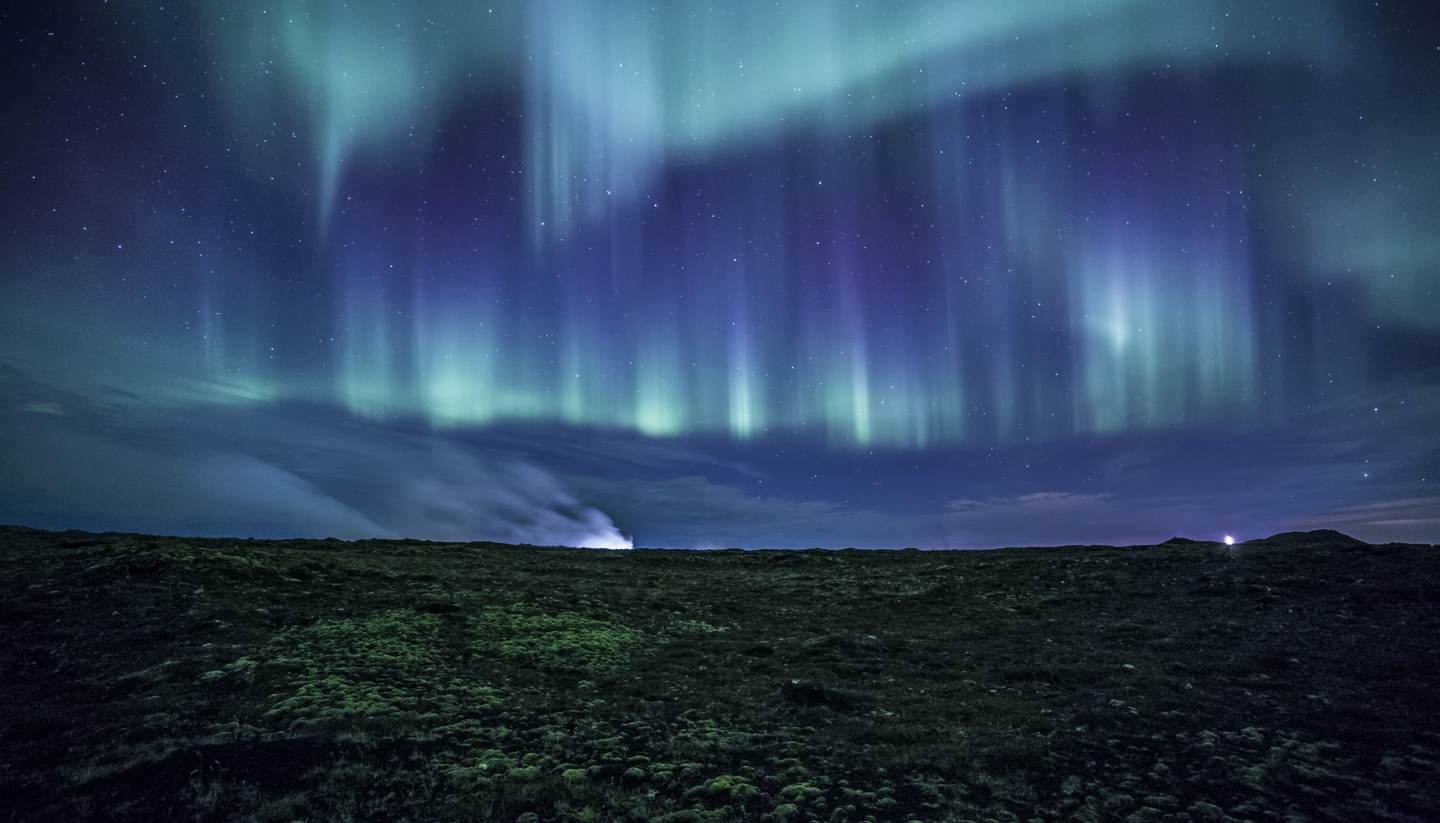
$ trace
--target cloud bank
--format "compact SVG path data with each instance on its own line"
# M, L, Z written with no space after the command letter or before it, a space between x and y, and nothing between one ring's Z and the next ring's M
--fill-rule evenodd
M389 430L353 423L318 410L213 409L187 414L130 402L97 404L66 397L12 375L6 381L13 399L0 410L0 450L12 457L0 478L0 520L47 526L200 535L363 538L398 537L452 541L488 540L511 543L630 549L632 543L605 513L577 498L561 480L519 455L487 451L417 431Z

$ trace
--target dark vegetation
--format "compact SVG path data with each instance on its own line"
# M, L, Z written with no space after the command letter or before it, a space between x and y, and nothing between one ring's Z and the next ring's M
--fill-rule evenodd
M1359 545L1339 535L1292 534L1233 548L1191 541L1134 549L1084 548L984 552L608 553L499 546L385 542L196 540L7 529L0 533L0 819L87 820L813 820L1440 820L1440 553L1428 547Z

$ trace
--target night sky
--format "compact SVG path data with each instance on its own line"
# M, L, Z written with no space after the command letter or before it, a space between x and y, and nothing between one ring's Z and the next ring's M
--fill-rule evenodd
M1154 0L782 2L364 2L17 3L0 12L3 124L0 130L0 520L38 526L242 536L394 536L611 546L966 547L1260 536L1280 529L1334 527L1369 540L1440 541L1440 21L1432 2Z

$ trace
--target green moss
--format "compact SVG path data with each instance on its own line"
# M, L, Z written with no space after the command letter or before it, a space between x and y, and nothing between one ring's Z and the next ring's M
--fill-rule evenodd
M1385 580L1391 560L1349 551L1340 565L1298 570L1290 554L1265 571L1239 555L1210 565L1155 553L797 554L618 555L480 547L326 543L225 548L309 580L283 586L219 555L219 543L162 552L117 537L118 549L14 554L5 616L18 644L5 659L33 673L6 681L28 710L4 724L9 774L25 784L16 819L86 819L123 793L131 817L294 819L809 821L1194 819L1438 819L1433 779L1440 756L1422 698L1436 686L1419 620L1433 603L1440 558L1417 554L1405 569L1425 598L1382 609L1388 588L1365 588L1363 601L1337 596L1330 580ZM129 575L125 585L68 587L73 575ZM1295 612L1251 596L1260 583L1294 599ZM105 735L87 735L106 678ZM1323 622L1358 632L1340 643L1314 627ZM1270 665L1263 690L1255 662L1295 657L1304 664ZM1155 599L1162 590L1204 595ZM93 594L115 599L96 610Z
M266 716L287 717L302 723L338 722L365 718L450 723L500 705L497 690L453 673L440 646L440 619L408 610L389 610L365 617L321 620L309 627L284 631L270 643L271 664L292 673L290 693L272 705Z
M511 768L506 775L509 779L522 782L529 782L539 779L541 771L539 766L523 766L519 767Z
M668 627L668 631L673 634L682 635L700 635L724 633L729 630L727 626L719 626L700 620L690 619L673 620Z
M693 809L684 809L655 817L651 819L650 823L703 823L708 817L701 811Z
M759 789L743 777L729 774L725 774L710 779L700 786L692 789L692 793L714 798L726 798L734 800L743 800L760 795Z
M505 776L513 769L520 767L515 759L498 750L490 749L461 763L446 766L440 771L454 785L463 792L471 792L489 784L498 776Z
M786 786L779 791L781 796L791 800L798 800L809 799L823 795L822 790L808 783L800 783Z
M470 621L474 648L484 654L496 656L514 663L554 671L591 672L616 668L627 663L634 648L641 639L640 633L621 625L570 612L538 613L519 608L488 609Z
M258 666L258 662L247 657L242 657L217 670L208 671L196 678L201 682L211 683L226 680L237 680L245 682L253 681Z

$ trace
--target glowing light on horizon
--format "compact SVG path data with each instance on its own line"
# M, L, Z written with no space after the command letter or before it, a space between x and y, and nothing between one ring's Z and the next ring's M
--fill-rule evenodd
M575 544L577 548L604 550L630 550L634 548L633 539L618 534L599 534L594 536L583 538Z

